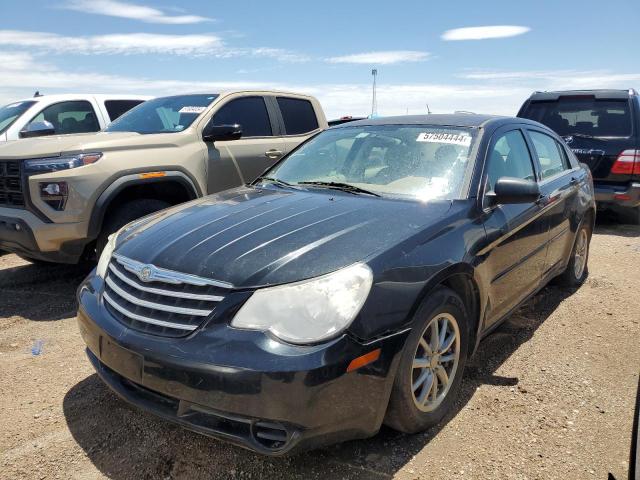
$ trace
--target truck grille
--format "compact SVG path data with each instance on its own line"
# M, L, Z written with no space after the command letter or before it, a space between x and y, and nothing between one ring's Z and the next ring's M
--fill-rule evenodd
M19 207L25 207L20 167L20 162L15 160L0 160L0 206Z
M199 327L213 312L219 302L223 300L225 295L233 285L226 283L163 269L149 265L118 255L113 255L105 281L105 289L103 295L105 307L118 321L131 328L151 334L174 337L187 335Z

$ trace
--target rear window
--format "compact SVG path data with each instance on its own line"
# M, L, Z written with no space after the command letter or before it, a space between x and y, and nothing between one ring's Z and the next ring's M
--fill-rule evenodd
M143 102L142 100L108 100L104 102L110 119L112 121L116 119L129 110Z
M632 124L629 100L620 100L598 99L592 97L561 97L555 101L546 101L532 102L521 116L544 124L562 136L573 135L577 134L598 137L629 137L632 133Z
M318 125L316 114L311 103L307 100L281 97L276 98L284 120L286 133L288 135L295 135L307 133L317 129Z

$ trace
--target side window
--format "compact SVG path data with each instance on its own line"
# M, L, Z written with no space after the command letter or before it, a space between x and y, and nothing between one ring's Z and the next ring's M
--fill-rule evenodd
M110 119L112 121L116 119L134 107L144 102L141 100L108 100L104 102L104 103Z
M500 136L495 143L487 159L488 163L487 175L488 177L488 191L492 191L497 180L502 177L511 177L524 179L535 180L535 176L531 157L522 132L518 130L512 130Z
M542 171L541 173L542 179L548 178L563 171L571 168L565 155L560 146L553 138L543 133L535 131L529 131L529 133L541 165Z
M34 118L30 123L37 122L48 121L54 126L56 134L67 134L96 132L100 130L100 126L93 108L88 101L70 101L53 104L47 107Z
M316 114L310 101L301 99L281 97L277 97L277 101L284 120L286 135L295 135L304 134L316 130L319 126L317 120Z
M241 125L243 133L242 137L264 137L273 135L268 113L264 99L261 97L243 97L231 101L220 108L213 117L213 121L215 125L224 125L237 124Z

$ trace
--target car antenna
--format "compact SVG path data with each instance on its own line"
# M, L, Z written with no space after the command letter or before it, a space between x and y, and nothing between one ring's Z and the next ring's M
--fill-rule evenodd
M38 91L36 91L34 95L34 99L35 97L39 97L44 96Z
M428 103L426 105L427 109L427 113L430 114L431 114L431 113Z

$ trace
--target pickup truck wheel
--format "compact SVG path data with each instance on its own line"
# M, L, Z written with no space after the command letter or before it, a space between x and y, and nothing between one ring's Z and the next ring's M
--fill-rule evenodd
M625 208L618 211L618 218L621 223L635 225L640 225L640 207L632 207L634 208L628 207L630 208Z
M406 433L416 433L436 425L452 408L462 381L464 367L466 362L469 342L467 312L461 299L452 289L441 287L431 293L416 314L414 325L403 349L384 422L393 429Z
M578 229L569 261L566 269L558 278L558 284L569 287L576 287L582 284L586 279L588 275L588 266L589 246L591 238L591 231L590 226L584 221Z
M129 222L163 209L168 208L171 204L162 200L152 199L137 199L125 203L121 205L112 213L106 218L101 231L96 242L96 258L99 258L111 234L117 231Z

